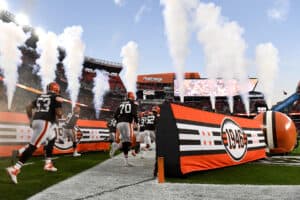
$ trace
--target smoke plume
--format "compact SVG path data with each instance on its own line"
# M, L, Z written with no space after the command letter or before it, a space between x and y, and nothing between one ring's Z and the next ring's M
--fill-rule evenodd
M136 91L137 71L138 66L139 62L139 56L138 45L133 41L131 41L126 44L126 45L122 47L121 51L122 63L125 68L125 83L127 90L135 93Z
M167 38L168 42L169 50L172 60L176 70L176 78L178 82L179 87L180 99L183 103L184 91L184 72L186 62L186 58L189 52L188 45L191 29L190 31L189 17L188 13L190 12L192 8L196 5L196 1L178 0L161 0L160 2L164 7L163 13L165 25L165 34Z
M40 55L39 59L36 60L36 62L39 66L39 69L38 74L41 78L42 87L45 93L47 84L55 80L55 74L56 66L59 61L58 56L59 56L58 47L58 40L57 36L53 33L51 32L47 32L49 33L41 34L39 35L39 39L37 43L37 50L39 51Z
M110 89L108 80L109 80L108 74L106 72L102 71L96 70L96 76L94 79L94 86L92 92L93 90L94 96L94 106L97 120L98 118L99 120L100 110L101 108L103 103L103 99L106 92Z
M260 84L262 88L262 91L265 95L267 104L269 109L271 108L274 88L274 82L276 78L278 71L279 60L278 51L273 45L272 43L266 43L264 44L259 44L256 48L256 58L257 74L260 81Z
M3 10L7 10L8 8L8 4L6 0L0 0L0 12Z
M227 82L233 78L239 80L240 84L247 82L246 64L245 51L247 47L246 43L242 37L244 30L239 26L237 22L231 21L227 21L221 14L221 8L212 3L199 3L197 10L196 16L197 38L200 44L203 46L205 59L205 66L207 74L210 79L224 78L226 84ZM228 100L229 100L231 112L233 111L233 102L232 95L229 94ZM246 91L241 92L245 94L243 100L244 100L245 106L248 100ZM247 114L249 111L246 105L246 107Z
M0 20L0 28L1 32L0 37L0 68L4 76L4 83L6 87L6 92L8 100L8 108L10 111L14 93L16 88L16 84L18 80L18 68L22 61L21 58L22 54L18 47L24 44L24 43L28 37L23 31L22 28L13 23L5 23Z
M83 67L85 46L82 40L81 41L81 37L83 30L81 26L73 26L71 27L67 27L59 38L62 44L62 47L64 47L66 53L66 57L65 57L63 62L64 66L65 74L68 81L68 87L67 89L69 93L72 103L73 108L75 104L76 103L79 92L80 86L80 82L79 80L81 76Z

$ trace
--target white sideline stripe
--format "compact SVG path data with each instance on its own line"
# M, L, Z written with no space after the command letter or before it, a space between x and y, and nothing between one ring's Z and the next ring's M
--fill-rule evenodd
M23 165L23 166L32 165L36 163L34 162L28 162L24 164ZM52 157L51 160L55 160L60 158L59 157ZM45 161L45 159L42 159L42 161Z
M273 149L274 147L273 129L272 118L272 111L267 111L266 114L266 130L267 134L266 134L267 136L268 148Z
M59 157L52 157L51 160L55 160L60 158ZM44 158L43 161L46 161Z
M35 163L33 162L30 162L23 164L23 166L32 165Z

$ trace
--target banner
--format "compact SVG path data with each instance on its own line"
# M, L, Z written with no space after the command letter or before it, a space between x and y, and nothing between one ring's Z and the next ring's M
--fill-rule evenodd
M174 104L164 103L161 108L161 115L157 130L157 155L164 157L165 163L165 172L166 176L181 176L185 174L197 171L207 170L240 164L264 158L266 157L265 148L266 147L265 138L259 121L213 113Z
M0 157L7 157L11 156L13 150L17 150L30 142L32 135L32 130L29 125L29 122L26 115L21 113L5 112L0 112ZM106 121L102 121L82 120L78 119L77 125L80 129L82 133L77 149L79 152L94 151L108 150L110 145L108 141L109 135L109 131L106 125ZM56 130L56 141L53 152L54 154L73 153L72 141L68 138L63 135L61 129ZM35 151L34 155L44 155L43 146Z

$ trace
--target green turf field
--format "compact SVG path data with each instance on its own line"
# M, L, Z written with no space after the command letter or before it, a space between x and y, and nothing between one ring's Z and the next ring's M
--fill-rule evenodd
M300 166L291 166L275 165L265 164L254 162L251 163L223 168L207 171L192 173L183 178L167 178L167 182L190 183L196 183L219 184L243 184L274 185L300 185ZM293 152L288 155L300 156L300 144Z
M250 164L246 164L213 170L194 173L190 174L184 178L167 178L167 182L188 183L195 183L218 184L243 184L266 185L300 185L300 166L285 166L271 165L252 163L248 163Z
M59 158L54 160L55 165L59 170L56 172L45 172L43 169L44 164L43 157L35 157L29 160L28 163L34 162L33 164L27 165L22 167L21 172L18 176L18 184L16 185L12 183L6 173L5 168L11 165L10 163L10 159L0 159L0 199L6 199L4 200L15 199L13 200L21 199L25 199L35 194L52 185L76 174L94 166L99 163L109 158L108 153L106 152L92 152L83 154L81 157L73 157L70 155L62 155L57 157Z
M291 154L292 155L299 155L300 157L300 144L299 145L296 149L295 148ZM299 142L300 143L300 139Z
M91 152L84 154L80 157L75 158L70 155L60 155L54 162L59 171L53 173L44 171L43 168L44 162L42 157L35 157L29 160L28 163L33 162L34 164L24 166L21 173L18 177L19 185L13 185L5 172L5 168L11 165L10 163L10 159L0 159L0 200L19 199L25 199L37 193L50 186L100 163L109 158L108 152ZM277 185L300 185L300 166L287 166L263 164L254 162L246 164L207 171L194 173L190 174L184 178L166 178L167 182L190 183L226 184L255 184L264 185L268 184ZM299 147L293 151L292 155L296 155L300 156L300 147Z

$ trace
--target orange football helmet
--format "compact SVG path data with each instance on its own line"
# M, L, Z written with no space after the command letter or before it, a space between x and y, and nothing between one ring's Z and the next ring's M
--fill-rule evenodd
M47 87L47 92L52 92L58 94L60 94L60 88L59 84L56 83L56 82L52 82L48 84Z
M152 108L152 112L155 112L159 114L160 112L160 107L156 105L157 106L153 106Z
M128 92L127 94L127 98L131 100L135 100L135 96L133 92Z

